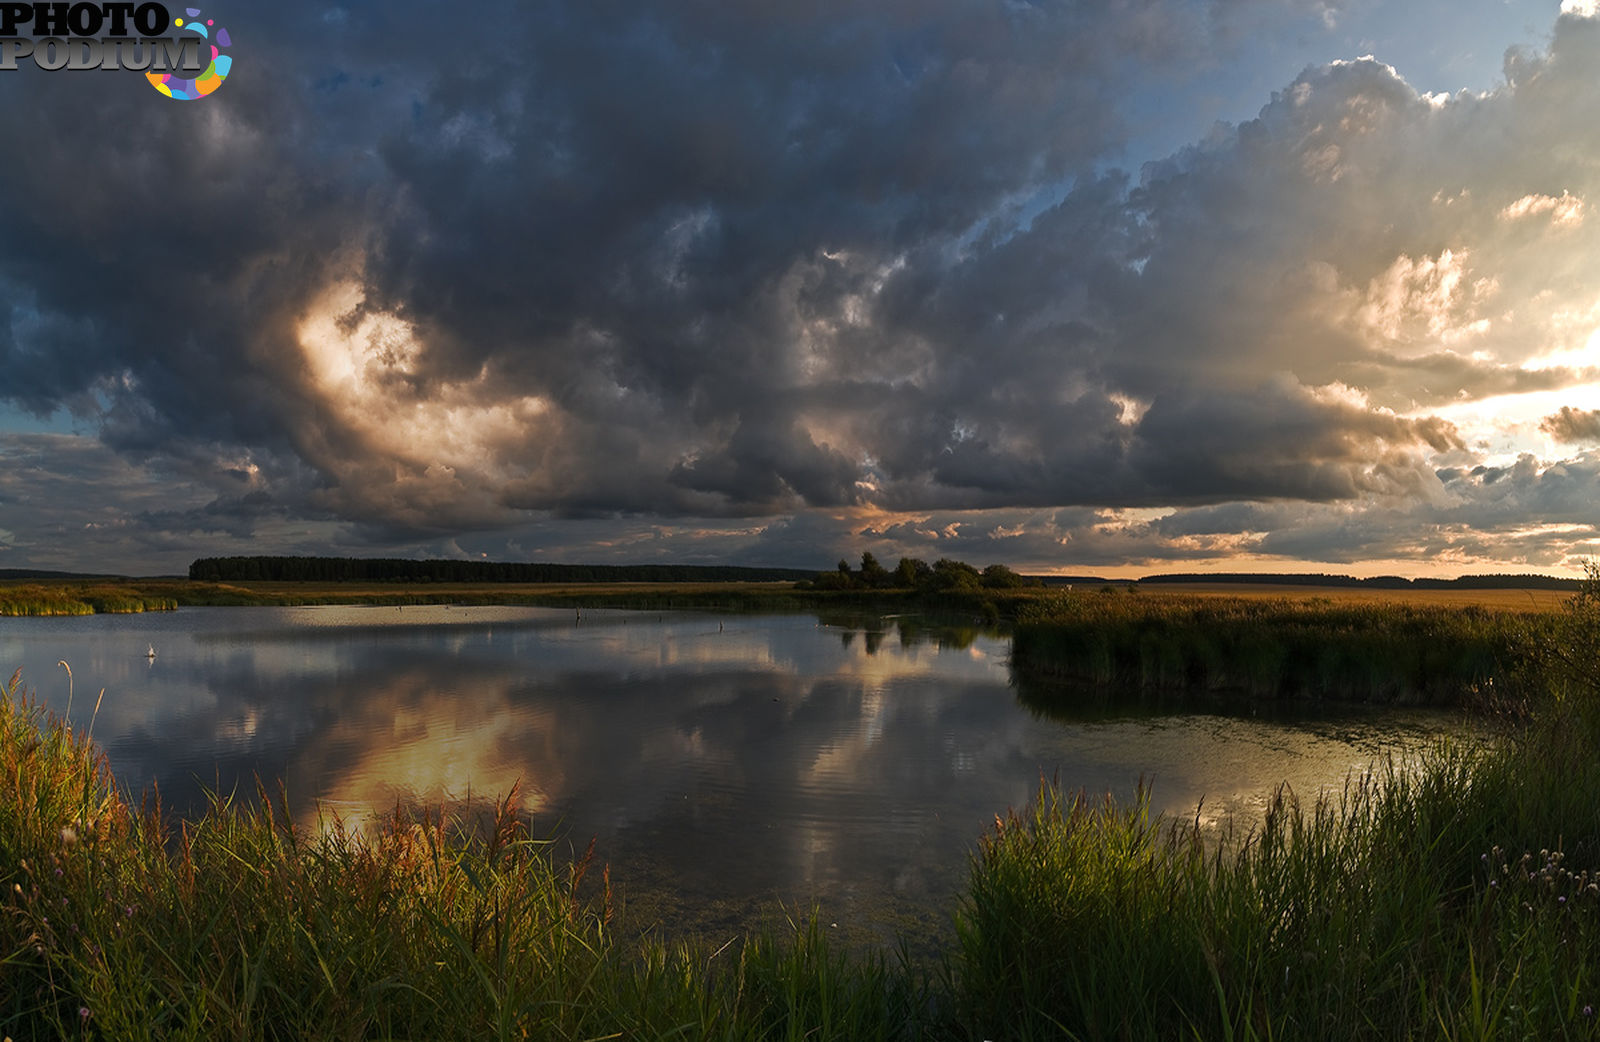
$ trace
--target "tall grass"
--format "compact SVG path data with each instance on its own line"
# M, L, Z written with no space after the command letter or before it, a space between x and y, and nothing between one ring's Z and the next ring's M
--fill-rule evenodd
M176 609L178 602L176 598L163 592L154 592L134 586L79 582L71 584L0 584L0 615L31 616L83 615L99 613L128 613Z
M1532 647L1551 641L1556 616L1550 613L1284 598L1106 597L1076 593L1056 596L1022 607L1015 629L1012 665L1025 680L1081 680L1076 688L1054 683L1053 697L1071 699L1076 691L1118 689L1231 692L1263 699L1330 699L1397 704L1452 704L1523 699L1529 687L1521 668Z
M1003 818L983 842L960 917L961 1021L968 1029L1016 1038L1180 1038L1227 1039L1592 1038L1600 991L1600 769L1586 740L1484 751L1443 746L1417 775L1386 768L1353 781L1343 794L1304 808L1281 790L1260 829L1212 846L1184 825L1150 820L1144 801L1122 808L1045 787L1030 810Z

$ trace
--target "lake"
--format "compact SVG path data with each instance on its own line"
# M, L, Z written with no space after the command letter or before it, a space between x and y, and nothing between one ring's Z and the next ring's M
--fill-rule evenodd
M212 789L251 799L259 776L274 793L281 779L298 820L313 825L321 813L365 823L401 804L438 807L517 793L536 830L580 851L593 836L598 858L610 862L628 920L710 937L729 936L779 909L811 909L850 935L882 939L944 930L977 838L998 812L1027 803L1042 777L1128 799L1144 778L1156 809L1193 819L1256 821L1276 784L1288 781L1305 802L1386 754L1409 759L1439 733L1471 733L1457 714L1358 707L1297 712L1175 708L1085 711L1074 718L1031 711L1009 681L1006 640L994 631L929 625L921 620L485 607L198 608L146 615L0 619L0 680L22 666L25 687L56 712L66 713L72 668L71 721L88 728L100 689L106 691L92 730L122 783L137 793L157 784L167 807L194 812Z

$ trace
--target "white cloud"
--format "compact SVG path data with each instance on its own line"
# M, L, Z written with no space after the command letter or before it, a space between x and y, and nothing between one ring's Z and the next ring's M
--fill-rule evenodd
M1554 225L1573 226L1583 223L1585 210L1583 200L1564 190L1560 197L1537 194L1528 194L1507 205L1499 215L1506 220L1516 220L1533 216L1547 216Z

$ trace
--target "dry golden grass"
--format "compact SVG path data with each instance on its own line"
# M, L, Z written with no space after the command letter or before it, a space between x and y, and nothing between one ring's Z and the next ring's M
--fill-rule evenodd
M1339 603L1394 604L1421 606L1458 607L1475 606L1499 610L1544 612L1558 610L1572 595L1571 591L1527 589L1386 589L1220 583L1210 584L1173 583L1169 584L1140 584L1140 593L1170 596L1318 599Z

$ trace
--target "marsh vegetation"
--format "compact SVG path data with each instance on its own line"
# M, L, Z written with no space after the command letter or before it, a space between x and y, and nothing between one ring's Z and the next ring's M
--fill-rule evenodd
M0 582L0 615L23 616L86 615L92 614L174 610L180 603L171 590L139 582L114 584L96 581L48 583L22 582Z
M1471 605L1457 607L1323 598L1073 594L1042 598L1020 606L1013 632L1013 668L1022 678L1078 682L1035 685L1041 699L1081 697L1084 693L1181 691L1222 693L1263 700L1324 700L1413 705L1468 705L1478 709L1520 708L1548 686L1535 669L1539 651L1556 645L1559 614Z

